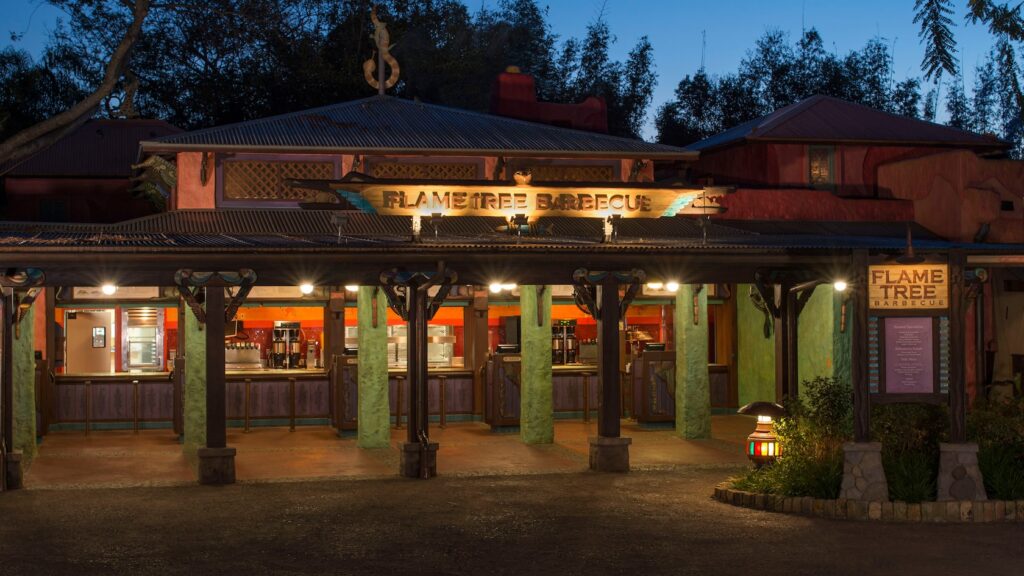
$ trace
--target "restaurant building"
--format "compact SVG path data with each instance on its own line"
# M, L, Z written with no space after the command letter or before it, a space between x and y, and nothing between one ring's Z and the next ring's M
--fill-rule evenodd
M993 382L1020 378L1024 363L1019 335L1024 327L1024 249L1020 165L1000 158L1006 143L910 119L896 127L858 110L889 130L858 139L820 127L813 140L767 132L786 143L755 141L765 130L750 127L685 149L380 95L281 116L144 140L139 153L174 164L177 179L165 213L109 224L38 224L7 222L0 225L0 256L4 263L4 428L9 480L29 464L38 438L56 430L168 429L196 459L201 483L234 482L233 449L227 445L227 427L329 426L366 448L389 447L393 425L406 427L399 473L426 478L443 469L444 451L430 438L430 426L474 421L498 431L518 428L524 443L552 442L555 418L597 418L598 434L589 441L591 469L628 471L630 439L621 437L621 419L674 429L683 439L708 437L712 412L799 394L799 382L819 375L848 379L857 393L857 441L867 440L869 403L909 399L949 403L953 417L953 442L961 442L968 398ZM936 233L937 202L987 203L995 193L1000 210L961 210L958 230L986 228L992 236ZM963 177L950 188L908 176L943 169L950 155L985 178ZM895 343L912 340L928 355L888 373L895 357L913 356ZM767 120L778 130L799 113ZM917 130L932 136L905 150Z

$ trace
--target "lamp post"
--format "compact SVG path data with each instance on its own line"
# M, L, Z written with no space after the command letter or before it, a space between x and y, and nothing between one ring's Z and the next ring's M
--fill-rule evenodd
M738 414L751 415L757 416L757 422L754 432L748 436L745 451L749 459L759 468L765 465L773 463L781 454L781 446L773 430L774 420L787 415L785 408L777 403L760 401L747 404L738 410Z

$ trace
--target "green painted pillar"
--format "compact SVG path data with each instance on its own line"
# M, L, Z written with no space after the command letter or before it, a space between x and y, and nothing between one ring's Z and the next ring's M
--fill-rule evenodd
M198 449L206 446L206 353L205 330L200 330L200 323L190 308L186 306L184 316L185 351L184 400L184 449L187 455L196 455Z
M774 402L776 398L774 364L774 339L770 334L767 338L764 333L765 317L764 313L757 309L751 300L750 293L753 286L748 284L737 285L736 295L737 313L737 340L738 401L740 406L756 401L769 401Z
M22 451L22 465L24 471L36 453L36 420L35 387L34 336L34 324L35 306L31 306L19 324L20 334L13 339L13 449Z
M801 313L798 322L798 375L801 383L819 377L832 377L834 369L833 313L834 303L833 288L831 284L824 284L817 287Z
M849 294L850 287L845 293L832 290L833 298L833 330L832 334L833 352L833 375L839 382L852 383L852 353L851 324L855 311L846 299ZM843 308L846 302L845 321L843 317Z
M675 428L678 435L687 439L709 438L711 433L710 416L710 391L708 365L708 339L707 290L701 289L701 285L686 284L681 286L676 296L674 311L674 326L676 363L675 384ZM694 323L694 308L696 299L698 322Z
M521 401L520 434L523 442L529 444L552 443L554 439L553 416L552 351L551 309L552 305L551 289L547 286L520 286L521 328ZM538 311L541 320L538 326ZM544 291L538 295L538 288Z
M389 385L388 378L386 296L373 286L360 286L357 299L358 343L358 402L357 445L361 448L386 448L390 446L390 415L388 391ZM378 323L374 327L375 316Z

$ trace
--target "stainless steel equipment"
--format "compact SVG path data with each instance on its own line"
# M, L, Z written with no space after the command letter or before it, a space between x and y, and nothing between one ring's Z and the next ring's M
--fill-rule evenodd
M259 344L247 342L241 343L230 343L225 345L225 368L228 370L257 370L262 369Z
M161 371L164 367L163 349L164 329L164 308L145 307L131 308L122 308L121 320L122 324L121 331L122 335L121 350L124 369L130 371Z
M553 320L552 325L552 364L557 365L574 364L578 362L579 346L579 342L575 335L576 320Z
M297 322L274 321L272 348L270 357L271 367L279 369L292 369L300 367L300 360L302 360L300 337L301 324Z

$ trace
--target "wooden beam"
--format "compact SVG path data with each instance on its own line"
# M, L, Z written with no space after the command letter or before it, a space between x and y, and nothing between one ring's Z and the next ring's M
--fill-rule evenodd
M214 285L206 288L206 323L205 327L206 361L206 427L208 448L226 448L226 400L224 336L225 332L225 290L223 286Z
M598 362L600 407L598 413L598 436L616 438L620 436L620 422L621 414L619 333L620 309L618 282L614 274L609 273L602 283L597 288L597 301L599 314L597 331L598 335L599 355Z
M867 342L868 310L867 287L868 254L866 250L858 250L853 253L853 280L849 287L850 297L847 307L852 311L851 356L851 376L854 400L854 442L862 443L870 441L870 394L868 378L868 353Z
M952 443L962 443L966 441L966 375L965 350L965 317L964 254L959 251L954 251L949 254L950 294L950 335L949 339L950 355L949 403L951 420L950 439Z

